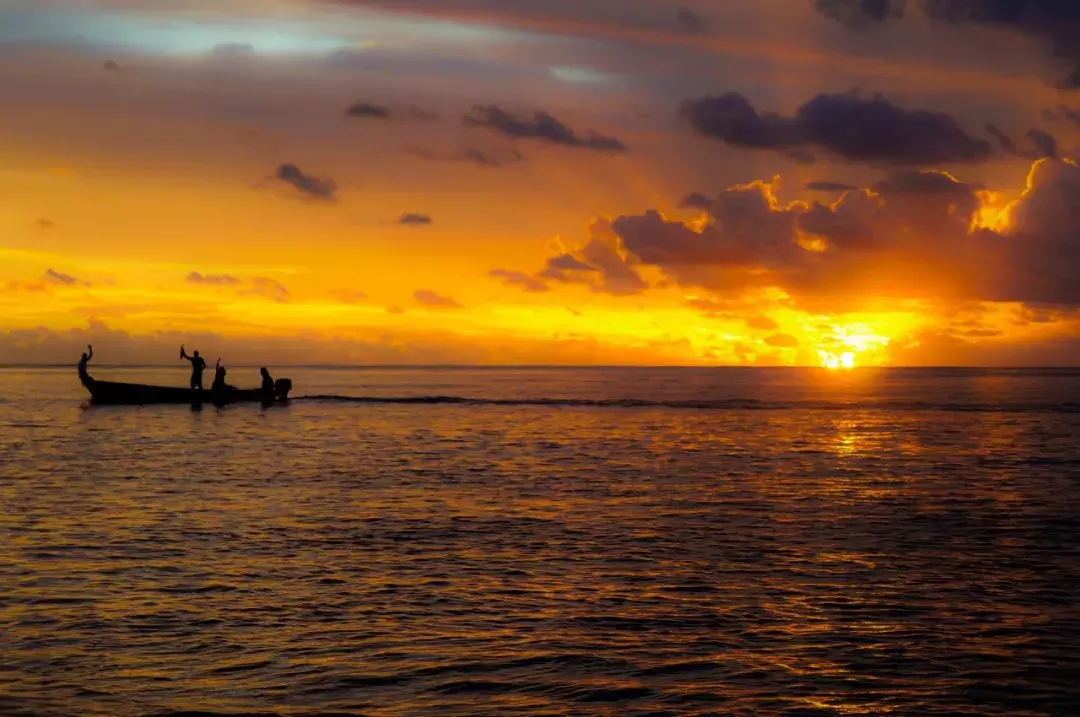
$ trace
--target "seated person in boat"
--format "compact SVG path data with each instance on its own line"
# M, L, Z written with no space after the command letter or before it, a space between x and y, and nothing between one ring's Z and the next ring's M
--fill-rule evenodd
M228 385L225 380L227 371L221 364L219 358L215 366L215 377L212 384L211 390L217 392L225 391L234 389L234 387Z
M200 357L198 350L194 351L192 355L187 355L182 344L180 355L181 359L185 359L191 362L192 366L191 384L191 389L203 390L202 377L203 370L206 368L206 361Z
M88 352L82 354L78 364L78 373L80 381L84 386L88 386L94 380L87 374L87 365L93 356L92 345L87 346Z

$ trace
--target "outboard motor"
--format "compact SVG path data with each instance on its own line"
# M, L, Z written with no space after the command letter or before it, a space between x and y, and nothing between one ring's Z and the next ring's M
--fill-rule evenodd
M277 400L284 401L288 399L288 395L292 388L292 383L290 379L286 378L278 378L274 384Z

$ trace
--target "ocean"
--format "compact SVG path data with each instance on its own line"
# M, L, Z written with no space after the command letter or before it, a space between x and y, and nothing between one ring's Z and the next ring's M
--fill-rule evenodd
M0 368L0 715L7 717L173 717L383 715L1057 715L1080 714L1080 372L1064 370L469 368L278 369L295 383L289 406L90 407L72 368ZM96 378L186 385L185 369L92 367ZM258 369L234 367L228 377L239 386L258 385Z

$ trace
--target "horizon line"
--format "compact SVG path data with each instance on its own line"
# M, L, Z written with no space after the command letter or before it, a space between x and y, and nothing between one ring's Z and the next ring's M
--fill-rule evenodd
M1080 370L1080 364L1054 365L1033 364L1029 365L903 365L861 366L839 369L832 369L816 364L784 365L700 364L466 364L462 363L400 364L293 363L274 364L234 363L227 366L234 368L257 368L273 366L277 368L338 369L545 369L743 369L818 369L832 373L844 373L854 371L885 370ZM133 369L138 368L174 368L185 371L184 365L172 363L94 363L91 368ZM75 368L78 363L55 363L0 363L0 369L27 368Z

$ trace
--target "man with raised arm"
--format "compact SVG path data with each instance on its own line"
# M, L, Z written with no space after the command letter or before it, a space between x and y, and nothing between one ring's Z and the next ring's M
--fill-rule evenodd
M87 346L88 352L82 354L81 358L78 363L78 375L80 380L83 385L88 387L93 380L87 373L87 365L93 356L92 345Z
M192 371L190 385L193 390L196 389L203 390L202 378L202 374L207 364L196 349L191 356L187 355L182 344L180 354L181 359L185 359L191 362L192 366Z

